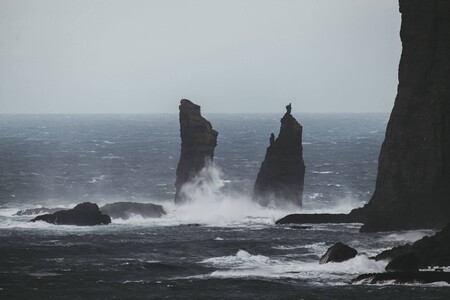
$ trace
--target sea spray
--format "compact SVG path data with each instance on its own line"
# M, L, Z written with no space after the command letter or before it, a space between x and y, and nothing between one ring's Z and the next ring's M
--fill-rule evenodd
M207 225L222 226L230 225L234 226L242 224L248 225L269 224L273 224L275 220L289 213L298 212L299 208L292 210L292 208L278 208L264 207L252 201L250 196L231 192L225 192L223 188L227 182L222 178L224 173L212 162L208 162L195 178L182 186L181 191L189 201L181 205L168 204L164 206L168 213L165 219L170 219L181 224L186 223L198 223Z

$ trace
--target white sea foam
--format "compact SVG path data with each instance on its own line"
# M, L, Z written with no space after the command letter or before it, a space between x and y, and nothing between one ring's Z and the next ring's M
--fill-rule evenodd
M393 233L383 238L383 240L388 241L402 241L411 243L416 241L426 236L434 235L435 231L433 230L417 230L415 231L406 231L398 233Z
M99 175L101 176L92 177L90 181L87 182L91 183L95 183L99 181L103 181L105 179L106 175Z
M222 190L225 184L220 170L212 164L208 164L192 181L183 185L181 192L190 200L182 205L176 205L172 203L163 204L167 215L161 219L161 223L167 223L170 219L174 225L179 224L197 223L205 225L218 226L229 226L252 225L256 226L272 224L278 219L289 213L293 213L297 211L291 208L281 209L270 207L264 207L252 201L250 197L239 194L225 193ZM296 207L298 213L300 209Z
M359 255L354 258L344 262L336 263L319 264L318 262L307 262L295 260L287 260L283 257L270 258L262 255L253 255L243 250L239 250L235 255L211 258L203 260L201 264L209 264L221 269L213 272L206 276L216 278L233 278L252 277L275 278L309 279L314 278L325 283L329 280L342 281L364 273L374 273L384 271L386 262L377 262L369 259L363 255Z

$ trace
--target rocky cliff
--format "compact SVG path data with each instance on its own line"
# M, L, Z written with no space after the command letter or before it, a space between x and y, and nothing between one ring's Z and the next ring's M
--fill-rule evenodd
M304 179L305 167L302 155L303 151L302 144L302 127L291 114L291 104L286 107L287 111L281 120L281 125L279 134L276 140L273 132L269 140L270 144L266 152L265 158L258 173L254 188L254 200L263 205L273 204L278 205L289 203L301 206L304 184Z
M369 203L361 210L368 218L361 230L367 231L399 230L431 227L436 228L443 227L450 219L450 0L400 0L400 10L402 14L401 37L403 48L399 68L399 79L398 92L388 125L384 142L380 153L376 189Z
M179 115L181 139L181 154L176 173L176 188L175 203L182 203L188 200L188 196L182 191L181 187L186 183L193 179L206 165L208 161L212 161L217 141L218 132L212 129L211 123L201 116L200 106L193 103L186 99L182 99L179 108Z
M351 222L356 220L365 223L360 230L365 232L427 228L443 228L450 220L450 0L400 0L400 10L402 14L401 37L403 49L399 67L399 82L397 95L387 128L384 142L380 153L375 192L366 206L353 210L349 215L332 219L341 222ZM292 223L304 223L305 219L304 215L292 215L286 220ZM330 216L316 215L315 222L328 222Z

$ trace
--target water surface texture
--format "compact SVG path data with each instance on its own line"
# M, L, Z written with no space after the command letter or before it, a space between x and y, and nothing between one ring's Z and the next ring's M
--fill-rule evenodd
M273 225L277 219L289 213L300 212L299 208L264 208L250 201L253 185L272 132L278 133L281 114L204 114L219 133L214 166L205 171L212 181L201 190L193 191L196 201L180 207L173 205L175 174L180 148L178 114L144 115L0 115L0 254L0 298L5 299L165 299L377 299L384 298L429 299L444 298L450 295L450 287L444 284L422 285L350 285L348 281L360 274L383 271L387 262L375 262L367 258L385 249L431 235L434 231L418 231L359 234L360 224L332 225L315 225L305 230ZM303 212L346 212L367 202L374 190L378 156L389 114L294 114L303 127L303 142L306 170ZM114 219L111 225L90 227L56 226L41 222L27 223L33 216L12 216L17 210L41 206L68 208L85 201L102 204L120 201L150 202L164 205L167 215L159 219L144 219L136 217L126 220ZM360 251L358 256L344 263L319 265L318 260L332 244L339 241L346 243Z

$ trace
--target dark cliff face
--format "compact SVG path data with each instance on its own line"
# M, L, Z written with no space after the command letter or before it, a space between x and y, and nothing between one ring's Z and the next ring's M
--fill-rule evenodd
M179 108L179 115L181 139L181 154L176 173L176 189L175 202L180 203L187 202L188 198L181 190L182 185L191 180L204 168L208 161L212 161L217 141L218 132L212 129L211 123L201 116L200 106L193 103L186 99L182 99Z
M399 79L398 92L387 128L385 139L380 153L376 189L369 203L361 211L369 218L361 231L376 231L443 227L450 219L450 0L400 0L400 10L402 14L401 37L403 48L399 69Z
M302 145L302 127L290 113L290 105L288 105L286 113L281 120L281 125L278 137L275 139L273 133L270 138L270 145L267 149L265 158L262 164L255 183L253 199L263 205L274 204L278 206L286 203L290 203L298 206L302 206L302 199L304 184L304 179L305 167L302 155L303 150Z

